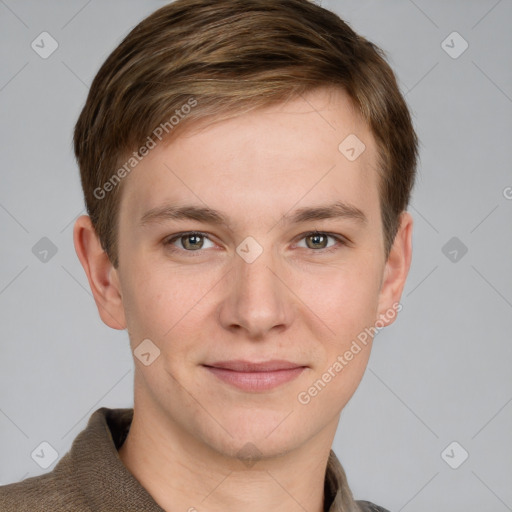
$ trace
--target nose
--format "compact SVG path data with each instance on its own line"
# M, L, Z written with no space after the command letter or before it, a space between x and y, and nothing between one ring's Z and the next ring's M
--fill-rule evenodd
M287 287L284 273L276 263L270 251L265 251L253 262L249 263L237 255L234 256L233 271L229 273L227 278L225 298L220 305L219 318L223 328L232 332L243 331L246 337L254 341L263 339L271 330L283 331L290 325L294 309L292 301L293 295Z

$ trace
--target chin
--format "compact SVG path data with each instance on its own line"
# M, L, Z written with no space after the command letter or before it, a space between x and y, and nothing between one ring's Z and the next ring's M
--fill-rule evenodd
M204 443L208 445L220 455L239 460L247 466L252 465L258 460L278 457L287 453L303 443L308 438L304 421L298 422L296 418L292 419L294 412L284 411L279 413L266 411L246 411L250 414L245 418L241 417L241 413L233 414L233 422L229 422L230 415L226 413L223 417L222 426L212 432L212 429L204 430L205 422L200 426L198 434L202 438Z

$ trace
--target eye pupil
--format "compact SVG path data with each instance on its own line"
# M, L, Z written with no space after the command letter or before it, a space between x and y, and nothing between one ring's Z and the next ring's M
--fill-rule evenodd
M184 240L183 246L187 249L199 249L203 246L202 240L202 236L197 234L190 234L183 237L182 238L183 242Z
M308 247L311 248L315 249L320 248L324 248L327 238L325 235L319 234L313 234L311 235L310 235L306 238ZM309 241L313 241L313 245L311 246L309 242Z

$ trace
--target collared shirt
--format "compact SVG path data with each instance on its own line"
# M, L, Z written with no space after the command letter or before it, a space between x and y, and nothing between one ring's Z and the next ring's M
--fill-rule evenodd
M129 471L119 456L118 450L123 443L129 430L133 416L133 409L111 409L104 407L95 411L91 416L87 426L75 439L69 451L61 459L51 472L15 483L0 487L0 512L37 512L41 511L62 512L164 512L147 491ZM344 471L332 449L328 460L324 488L324 508L326 512L388 512L368 502L353 500Z

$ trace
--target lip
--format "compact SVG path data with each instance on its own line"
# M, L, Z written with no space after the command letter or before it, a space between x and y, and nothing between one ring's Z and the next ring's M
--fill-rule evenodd
M240 360L233 360L229 361L222 361L203 365L207 370L221 380L242 390L250 392L267 391L275 388L298 377L303 372L306 367L289 361L281 360L274 360L262 362L252 362Z

